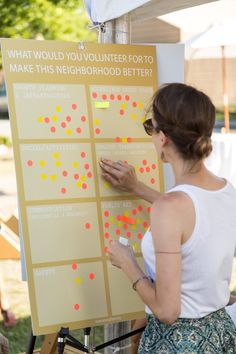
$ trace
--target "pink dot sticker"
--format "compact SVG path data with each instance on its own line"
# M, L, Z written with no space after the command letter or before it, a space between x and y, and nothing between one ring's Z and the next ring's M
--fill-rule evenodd
M139 169L140 173L143 173L144 172L144 168L142 167Z
M86 153L85 152L81 152L81 157L84 158L86 157Z
M120 115L124 115L125 113L126 112L122 109L120 109Z
M86 229L90 229L91 228L91 224L90 223L86 223L85 226Z
M84 167L87 171L90 167L88 163L86 163L85 165L84 163Z
M97 98L97 94L98 93L94 92L93 91L92 96L94 99Z
M109 223L107 222L105 222L104 226L105 228L109 228Z
M122 96L120 95L118 95L117 98L120 102L122 100Z
M109 216L109 211L107 210L105 211L104 212L104 216L107 217Z
M89 171L87 174L88 179L89 178L92 178L92 173Z
M78 174L74 174L74 179L77 180L79 179L79 175Z
M153 163L151 166L154 171L156 168L156 164Z
M129 95L125 95L125 100L128 101L130 100L130 96Z
M95 132L98 136L99 135L101 131L99 130L101 129L97 128L96 127Z
M81 129L79 126L77 129L76 127L76 131L79 135L80 134L82 130Z
M150 172L150 167L148 165L146 168L146 172Z
M72 269L72 270L76 270L77 269L77 265L78 264L74 263L71 265Z
M77 104L75 103L72 104L72 109L75 110L77 109Z
M68 174L68 172L64 170L62 173L62 174L65 178Z
M151 184L155 184L155 179L153 178L151 178L150 182Z
M103 100L106 100L107 99L107 95L105 94L103 94L102 97Z
M28 160L27 163L27 164L30 168L31 166L32 168L33 162L32 160Z
M87 184L85 183L82 184L82 189L86 190L87 188Z
M50 122L50 118L49 117L45 117L44 121L46 122L44 123L49 123Z
M121 138L120 137L116 137L115 141L118 143L122 142L121 141Z
M132 102L132 107L135 107L133 108L137 107L137 102L133 101L135 102Z
M111 94L110 97L111 100L114 100L115 98L114 94Z
M131 236L131 232L128 231L126 234L126 235L129 239Z
M51 132L54 133L56 132L56 127L52 126L50 129Z
M86 121L86 118L83 114L81 117L81 121L84 122Z
M66 128L66 122L61 122L61 126L62 128Z
M61 193L64 194L66 193L66 188L62 187L61 189Z
M110 235L107 231L104 235L104 236L107 240L110 236Z
M147 165L147 160L144 160L142 161L143 165Z
M90 273L89 276L89 277L92 281L95 277L94 273Z
M78 311L80 307L80 305L79 304L75 304L74 307L75 310Z
M70 122L71 120L71 116L67 116L66 119L67 122Z

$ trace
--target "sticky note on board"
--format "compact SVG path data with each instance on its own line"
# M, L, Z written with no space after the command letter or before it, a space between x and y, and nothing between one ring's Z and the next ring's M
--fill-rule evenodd
M126 223L133 224L135 224L135 219L134 219L130 217L122 216L121 215L120 220Z
M125 246L129 245L128 244L128 239L127 239L123 237L119 237L119 242Z
M99 101L95 101L94 105L95 103L95 108L101 108L99 109L109 108L110 104L110 102L108 101L101 102Z

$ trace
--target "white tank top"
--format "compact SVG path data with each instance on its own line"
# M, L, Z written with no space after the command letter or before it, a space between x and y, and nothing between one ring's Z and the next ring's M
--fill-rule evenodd
M236 243L236 190L228 181L222 189L214 191L206 190L196 186L186 184L177 186L168 191L168 193L178 191L186 193L191 199L193 203L195 211L195 226L192 235L181 247L182 259L181 292L181 312L179 317L186 318L201 318L208 314L226 306L229 300L230 294L229 286L231 278L232 266ZM145 263L146 273L154 279L156 278L155 263L155 256L151 232L148 230L144 236L142 242L142 251ZM146 306L146 312L150 314L151 310Z

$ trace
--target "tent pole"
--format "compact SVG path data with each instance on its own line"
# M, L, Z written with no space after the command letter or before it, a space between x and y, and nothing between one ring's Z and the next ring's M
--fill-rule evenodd
M100 28L99 43L105 43L130 44L130 14L126 14L121 17L111 21L106 22L102 28ZM120 336L129 332L131 328L131 324L129 320L125 322L123 322L104 326L104 338L106 342L112 339ZM131 340L127 339L112 346L105 349L105 354L111 354L115 352L115 348L121 354L129 354L130 350L129 345L130 341Z
M223 96L224 114L224 130L227 134L228 133L230 129L229 118L229 107L228 92L226 70L225 48L224 46L221 46L222 60L222 74L223 92Z

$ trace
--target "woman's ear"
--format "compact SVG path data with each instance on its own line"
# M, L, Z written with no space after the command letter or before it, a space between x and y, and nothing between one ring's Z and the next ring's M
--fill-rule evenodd
M166 134L162 131L160 131L159 135L160 133L160 139L163 147L164 146L168 143L168 138Z

